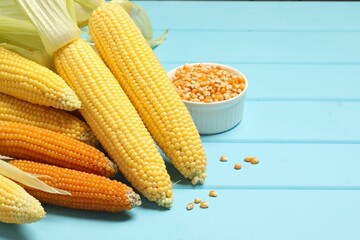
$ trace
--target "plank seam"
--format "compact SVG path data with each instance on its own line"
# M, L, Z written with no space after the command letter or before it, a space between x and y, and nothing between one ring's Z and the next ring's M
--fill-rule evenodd
M255 102L333 102L331 103L335 102L339 103L344 102L360 102L360 98L281 98L263 97L248 97L247 96L246 101Z
M227 143L246 143L267 144L323 144L327 144L331 145L336 144L341 144L356 145L360 144L360 139L358 140L321 140L307 139L303 140L285 139L217 139L211 139L211 135L207 136L203 135L202 138L202 142L205 143L222 143L226 144Z
M267 186L263 185L253 186L247 185L239 186L217 185L204 185L200 187L195 187L189 188L185 186L181 187L183 186L174 185L172 189L181 190L208 190L212 189L223 190L257 190L255 191L262 190L266 191L277 190L287 191L290 190L299 191L303 190L312 191L356 191L360 190L360 186Z

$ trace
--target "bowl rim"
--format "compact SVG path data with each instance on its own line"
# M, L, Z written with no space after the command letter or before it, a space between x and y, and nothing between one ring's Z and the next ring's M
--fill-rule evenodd
M241 97L246 93L248 86L248 81L246 76L240 71L233 67L223 64L208 62L199 62L195 63L187 63L174 68L167 72L168 77L172 80L170 76L168 75L174 74L176 71L178 69L185 66L185 65L189 66L200 65L198 64L207 65L211 65L220 66L236 74L240 75L244 78L245 82L245 87L243 91L241 93L234 97L229 99L217 102L206 103L202 102L194 102L182 99L182 100L185 104L196 105L201 106L201 105L205 106L214 105L220 105L227 104L236 100Z

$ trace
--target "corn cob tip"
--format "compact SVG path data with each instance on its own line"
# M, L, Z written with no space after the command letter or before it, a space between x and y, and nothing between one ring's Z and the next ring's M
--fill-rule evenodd
M28 193L19 185L15 182L1 175L0 176L0 222L16 224L20 224L31 223L38 221L45 217L46 213L40 202L35 198Z
M163 191L162 196L162 197L156 201L157 204L162 207L169 208L170 208L173 202L173 198L172 196L170 197L166 197L166 195Z
M112 178L118 173L118 168L116 164L117 163L115 163L106 157L104 158L108 159L108 167L110 168L106 169L110 172L110 175L107 177Z
M94 134L91 130L92 129L88 129L87 131L82 132L81 136L79 137L80 141L81 141L95 147L99 147L100 145L99 141L98 140Z
M196 175L191 179L191 183L194 185L199 184L203 184L205 181L207 175L205 174L207 173L200 173Z
M142 204L141 200L140 195L137 194L133 191L127 191L126 194L127 198L128 197L130 204L131 208L133 208L137 206L140 206Z
M56 105L53 107L68 111L74 111L81 108L81 102L75 93L69 86L65 86L59 100L58 104L54 104Z

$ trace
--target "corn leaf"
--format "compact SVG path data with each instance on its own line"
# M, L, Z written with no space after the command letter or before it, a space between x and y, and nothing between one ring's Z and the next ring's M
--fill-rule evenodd
M10 164L5 161L0 159L0 175L2 175L13 180L23 184L30 187L46 192L55 194L68 195L72 195L68 192L60 189L54 188L48 185L39 179L34 175L23 171L16 167ZM40 177L44 177L44 175L37 175Z
M74 22L69 13L67 8L67 4L65 1L53 0L44 0L40 1L36 0L16 0L31 21L34 26L38 29L39 35L44 45L47 52L50 56L60 48L77 39L80 38L80 30Z
M14 0L1 0L0 3L0 15L18 19L26 20L26 15L23 14L18 6Z
M87 26L88 22L88 20L93 10L84 6L80 4L75 2L74 4L76 16L77 24L79 28L81 28Z
M91 9L91 11L92 11L96 9L102 4L106 1L102 0L73 0L77 3L89 9Z
M66 0L66 9L67 9L69 14L75 23L77 22L77 20L75 8L75 4L73 0Z
M88 42L92 42L87 26L88 20L93 10L103 4L105 0L46 0L42 1L32 0L0 0L0 46L4 47L40 64L52 69L54 68L52 59L54 51L79 37L80 33L74 22L81 28L81 36ZM118 2L130 15L145 37L153 49L160 45L165 40L168 30L167 30L158 38L154 39L151 23L144 9L138 5L127 0L112 0ZM55 18L63 20L50 21ZM56 16L48 16L54 12ZM53 22L59 23L54 25Z
M12 5L9 4L4 8L9 10L13 14L8 14L4 9L0 8L0 46L4 47L12 51L16 52L25 57L47 67L51 68L52 64L51 57L47 53L36 28L30 21L25 19L23 13L19 11L20 7L14 4ZM5 3L1 2L0 6Z

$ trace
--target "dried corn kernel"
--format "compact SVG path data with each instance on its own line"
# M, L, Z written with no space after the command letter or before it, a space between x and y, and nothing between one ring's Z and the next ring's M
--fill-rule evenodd
M200 203L200 208L208 208L209 206L208 202L204 202L206 201Z
M234 169L238 170L242 168L242 165L240 163L236 163L234 166Z
M209 196L212 197L217 197L218 195L218 193L214 190L212 190L209 192Z
M247 156L244 158L245 163L246 162L251 162L254 158L255 157Z
M192 66L186 65L180 68L176 71L172 81L182 99L185 100L195 102L202 102L207 103L223 101L237 96L243 91L246 85L244 77L233 73L220 66L198 64Z
M188 211L193 209L194 208L194 204L192 203L188 203L186 207L186 208Z
M220 160L221 161L223 162L228 161L228 157L224 155L221 155Z
M254 158L250 161L252 165L253 164L258 164L259 162L260 161L256 158Z
M195 204L199 204L201 201L201 199L199 198L195 198L194 201Z

